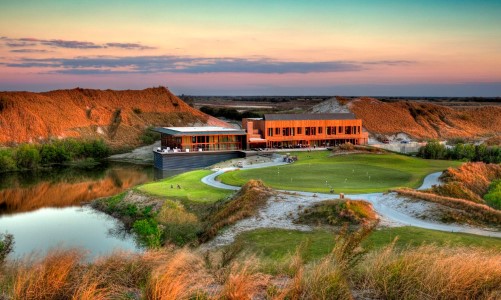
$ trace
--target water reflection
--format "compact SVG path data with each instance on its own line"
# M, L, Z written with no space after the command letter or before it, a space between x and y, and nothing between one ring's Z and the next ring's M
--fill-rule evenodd
M43 208L36 211L0 217L0 227L2 231L6 231L14 235L14 251L9 257L16 258L33 253L43 255L53 247L76 248L81 248L86 250L90 259L110 253L114 250L125 250L137 252L142 250L135 241L132 235L121 229L121 222L103 213L96 211L89 207L48 208Z
M0 216L32 211L45 207L64 207L78 205L102 197L112 196L136 185L153 180L154 175L152 166L146 166L118 163L110 163L97 166L91 169L65 168L59 168L34 172L0 173Z

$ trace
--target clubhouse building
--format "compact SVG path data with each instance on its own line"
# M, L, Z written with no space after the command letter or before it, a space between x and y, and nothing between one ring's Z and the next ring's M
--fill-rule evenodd
M160 127L152 129L161 134L161 147L154 150L154 164L156 168L161 170L198 168L208 166L218 162L247 155L247 150L268 148L272 150L278 148L303 148L330 147L349 142L353 144L366 144L368 140L368 133L362 131L362 120L358 119L352 113L336 113L332 114L267 114L262 118L247 118L242 120L242 130L222 127Z

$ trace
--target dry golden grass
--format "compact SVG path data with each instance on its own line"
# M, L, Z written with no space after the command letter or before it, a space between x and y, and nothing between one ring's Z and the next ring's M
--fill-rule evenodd
M201 293L203 288L208 285L210 281L205 269L203 261L200 257L185 249L177 251L153 270L150 280L146 289L146 295L147 299L162 300L190 299L199 292Z
M45 258L33 261L26 261L17 269L14 275L13 296L14 299L55 299L62 298L67 294L71 287L71 278L83 256L82 252L78 250L55 250L50 252Z
M219 230L240 220L251 216L255 214L259 208L266 204L267 200L272 194L272 189L266 187L262 181L258 180L249 180L232 199L228 202L209 219L209 224L201 238L202 242L209 240L216 235Z
M84 262L81 250L53 250L45 258L8 262L0 274L0 296L9 299L148 299L152 300L177 299L270 299L278 300L291 299L353 299L353 292L379 299L498 299L501 295L501 253L473 248L455 248L427 245L409 249L398 250L392 246L365 254L359 244L373 228L365 227L351 234L345 230L337 237L333 252L321 259L308 264L303 263L301 246L291 258L288 275L279 275L274 278L270 275L258 272L260 261L248 257L212 268L202 259L201 255L191 250L170 248L138 254L116 253L99 259L92 263Z
M347 222L352 225L367 224L372 223L378 220L377 215L374 210L371 203L361 200L339 199L329 200L323 201L303 210L298 218L298 222L315 225L341 225Z
M480 203L485 203L482 198L487 192L492 181L497 179L501 179L501 164L487 164L480 162L473 162L471 163L466 163L457 168L450 168L443 174L441 178L445 183L444 185L438 186L433 189L433 192L441 195L454 197L457 196L457 190L462 190L469 194L474 194L470 200ZM448 186L453 184L457 185L453 188L448 188Z
M396 250L393 246L371 253L360 266L360 273L361 287L365 290L371 291L374 297L384 299L501 299L501 254L497 252L468 248L446 248L429 245L407 250Z
M492 181L501 178L501 165L497 164L487 164L480 162L466 163L457 168L449 168L441 177L445 184L432 187L429 191L418 191L406 188L396 190L397 194L409 196L428 201L438 203L445 206L460 210L468 215L466 219L456 214L450 216L457 215L457 221L468 221L473 224L485 224L489 225L500 226L501 222L501 211L488 206L483 198L487 192Z
M449 197L441 196L430 193L405 188L394 191L401 195L408 196L428 201L437 203L453 208L465 211L478 221L483 221L495 225L501 224L501 211L492 208L486 205L477 203L467 200Z
M180 203L174 201L166 200L162 206L156 218L160 223L164 223L187 224L196 223L199 221L196 215L192 213L186 211L185 207Z
M217 297L221 299L236 300L253 299L256 294L261 293L266 290L270 276L259 273L256 272L254 267L259 263L255 259L251 258L241 263L243 264L236 263L231 266L231 270L224 283L221 294Z

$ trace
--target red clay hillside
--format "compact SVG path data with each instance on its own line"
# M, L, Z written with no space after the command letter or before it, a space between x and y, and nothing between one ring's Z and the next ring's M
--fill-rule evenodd
M27 142L37 142L53 138L79 137L84 138L104 138L111 146L132 145L139 145L139 136L150 126L181 126L208 125L229 127L227 123L209 116L191 107L173 94L166 87L159 87L140 90L125 90L121 91L84 89L58 90L40 93L24 92L0 92L0 145L8 145Z

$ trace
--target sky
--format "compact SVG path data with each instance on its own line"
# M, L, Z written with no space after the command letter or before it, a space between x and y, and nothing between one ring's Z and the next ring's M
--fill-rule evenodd
M398 96L501 96L501 1L487 0L352 1L330 0L236 0L184 1L156 0L143 1L131 0L64 0L0 0L0 90L44 91L79 87L107 89L140 89L155 86L166 86L176 94L205 95L313 95Z

